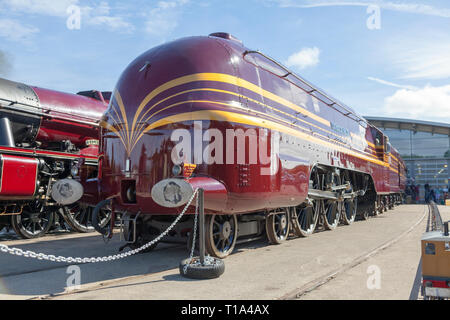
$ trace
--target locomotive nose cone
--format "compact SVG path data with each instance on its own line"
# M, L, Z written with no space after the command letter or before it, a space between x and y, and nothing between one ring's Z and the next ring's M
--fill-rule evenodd
M231 233L231 225L229 221L226 221L223 225L221 235L223 240L224 239L228 239L230 237Z

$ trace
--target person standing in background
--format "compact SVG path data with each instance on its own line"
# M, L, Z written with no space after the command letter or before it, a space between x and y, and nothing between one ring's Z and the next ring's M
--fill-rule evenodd
M429 203L430 201L430 187L428 183L426 183L424 187L425 187L425 203Z

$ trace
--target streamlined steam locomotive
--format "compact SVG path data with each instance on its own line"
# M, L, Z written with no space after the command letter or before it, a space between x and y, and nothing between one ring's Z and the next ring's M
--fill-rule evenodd
M114 213L121 213L124 225L123 235L129 246L135 248L151 240L170 225L198 187L205 190L206 234L206 249L210 255L221 258L230 254L238 241L244 241L266 233L270 243L282 243L289 235L308 236L320 226L333 231L340 223L351 224L357 216L364 219L382 212L400 202L405 185L405 164L386 136L350 108L300 77L263 53L247 49L241 41L226 33L216 33L209 36L189 37L159 46L144 53L130 64L122 74L112 95L109 107L101 120L99 184L101 202L97 208L109 203ZM185 239L193 232L193 215L187 215L170 234L172 241ZM195 212L192 206L187 213Z
M71 177L78 174L79 162L84 164L83 171L90 174L90 179L97 179L99 120L109 104L110 93L94 91L81 92L77 95L64 93L26 85L0 78L0 226L11 225L18 235L24 238L33 238L41 236L47 232L52 225L56 210L64 209L64 214L73 225L79 220L74 220L75 208L65 206L76 202L84 195L87 203L96 194L84 189L83 185Z

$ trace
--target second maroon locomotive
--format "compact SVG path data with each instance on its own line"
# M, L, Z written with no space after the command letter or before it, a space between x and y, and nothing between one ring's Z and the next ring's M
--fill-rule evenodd
M73 224L78 220L72 219L75 208L65 206L71 205L83 197L84 202L96 203L96 189L99 121L107 107L110 93L102 93L97 91L81 92L76 95L30 86L0 78L0 226L11 225L17 234L25 238L32 238L44 235L51 227L56 210L64 209L63 215ZM80 168L86 176L83 181L76 181ZM90 177L93 183L88 183Z

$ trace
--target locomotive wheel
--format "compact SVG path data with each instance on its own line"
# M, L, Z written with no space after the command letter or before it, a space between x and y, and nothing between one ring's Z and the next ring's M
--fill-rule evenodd
M357 217L360 219L358 220L367 221L371 215L376 216L378 215L377 201L373 201L373 204L369 206L365 206L360 210L361 207L357 208Z
M342 207L342 211L341 215L342 217L342 221L344 225L350 225L355 221L357 213L357 198L353 198L355 199L347 199L343 202Z
M295 207L291 209L292 219L292 225L296 236L303 237L307 237L314 233L318 222L321 201L314 201L314 205L305 207Z
M336 201L329 200L325 200L324 202L323 200L323 206L322 210L324 226L325 229L330 231L336 229L339 224L340 218L340 208L341 204Z
M91 221L92 225L96 231L103 235L104 235L108 234L109 230L109 225L108 225L111 219L111 210L110 208L111 200L102 200L94 209L93 208Z
M378 216L380 214L381 210L381 206L379 202L380 201L374 201L374 208L371 213L372 216Z
M280 244L285 241L288 237L290 229L290 225L289 208L284 208L282 209L277 209L274 213L270 213L270 214L266 219L266 232L268 239L271 244Z
M205 221L205 248L208 254L221 259L226 257L232 253L236 244L238 233L238 223L236 215L207 215Z
M21 238L25 239L29 239L38 238L44 236L49 230L52 226L54 221L55 215L54 211L46 211L46 208L42 204L37 202L33 204L25 206L21 215L15 215L11 216L11 224L13 229Z
M77 203L61 208L60 211L65 221L74 231L82 233L87 233L95 231L95 230L92 224L92 214L93 208L88 206L82 205ZM100 216L100 225L102 228L105 227L110 220L110 213L105 209L101 209L99 214Z
M395 201L393 196L389 196L388 199L389 203L388 208L389 210L393 210L395 205Z

